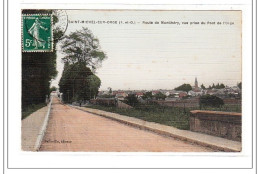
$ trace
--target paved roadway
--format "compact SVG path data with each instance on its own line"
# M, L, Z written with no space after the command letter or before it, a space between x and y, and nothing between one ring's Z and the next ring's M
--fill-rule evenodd
M82 151L89 152L93 151L102 152L207 152L212 151L212 149L192 144L172 138L159 135L149 131L143 130L120 123L107 118L72 108L66 105L62 105L57 98L53 97L53 101L52 110L44 139L43 139L40 151Z

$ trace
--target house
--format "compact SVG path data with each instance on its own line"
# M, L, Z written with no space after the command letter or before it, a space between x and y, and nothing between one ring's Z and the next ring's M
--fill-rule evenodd
M145 94L142 92L136 92L135 95L139 98L143 96Z
M187 92L180 92L179 94L179 98L182 98L188 95Z
M206 91L206 94L212 95L216 95L214 94L218 91L214 89L210 89Z
M156 95L157 94L161 92L159 91L152 91L152 95Z
M115 96L117 98L120 100L125 100L123 99L129 95L123 91L120 91L116 93Z
M188 96L189 95L193 97L197 96L201 96L205 93L201 90L198 91L198 92L191 90L188 92Z

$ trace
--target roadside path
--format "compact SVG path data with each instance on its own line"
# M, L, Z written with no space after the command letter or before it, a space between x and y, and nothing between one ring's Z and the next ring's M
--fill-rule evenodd
M21 140L22 146L22 150L27 151L35 151L35 146L38 135L40 133L40 129L41 129L47 112L48 108L47 106L38 110L22 120L22 125L21 130L22 136Z

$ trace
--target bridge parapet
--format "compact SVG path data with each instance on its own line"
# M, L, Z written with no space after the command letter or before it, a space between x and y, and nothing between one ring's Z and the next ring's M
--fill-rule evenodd
M241 113L231 112L210 111L194 110L192 112L191 110L190 121L190 130L196 132L206 133L207 134L212 135L237 141L241 141L241 119L242 117Z

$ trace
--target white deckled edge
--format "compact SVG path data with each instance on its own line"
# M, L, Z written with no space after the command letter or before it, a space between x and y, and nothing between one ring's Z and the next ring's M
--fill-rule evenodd
M39 133L35 144L34 151L38 151L41 145L42 140L45 134L45 133L47 126L50 114L51 107L52 103L52 96L50 102L48 106L48 110L45 117L42 127Z

